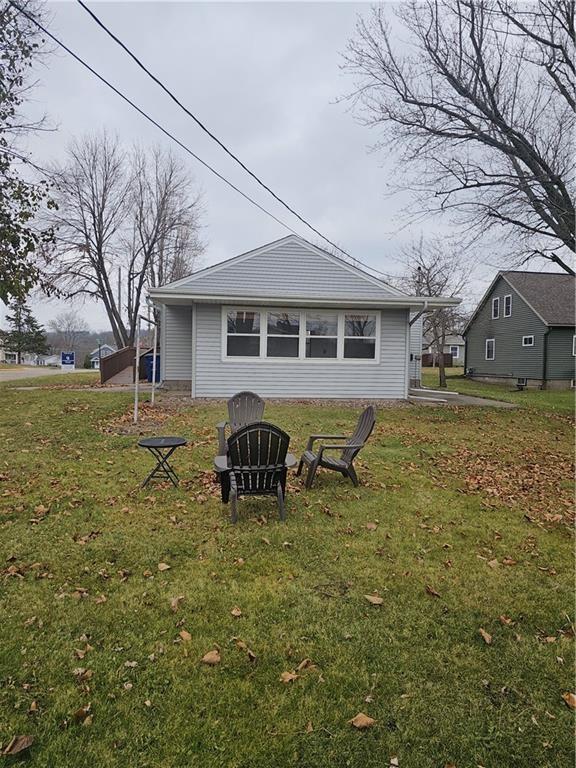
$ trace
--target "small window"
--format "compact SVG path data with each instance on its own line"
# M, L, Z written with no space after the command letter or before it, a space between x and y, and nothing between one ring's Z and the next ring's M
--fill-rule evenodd
M497 319L499 318L500 310L500 301L499 297L497 297L492 299L492 319Z
M495 360L495 339L486 339L485 346L485 360Z
M450 346L450 353L453 359L454 358L458 358L459 356L459 347L457 346Z
M238 357L260 357L260 311L254 311L232 310L227 313L227 355Z
M299 344L300 314L297 312L267 312L267 357L292 357L297 358L299 355Z
M576 335L573 336L572 355L575 356L576 356Z
M505 295L504 298L504 317L510 317L512 313L512 295Z
M338 326L338 314L335 312L309 312L306 316L306 358L321 358L337 358Z
M534 336L532 335L522 336L522 346L525 347L533 347L534 345Z
M371 314L346 314L344 320L344 358L363 359L375 359L376 351L376 316Z

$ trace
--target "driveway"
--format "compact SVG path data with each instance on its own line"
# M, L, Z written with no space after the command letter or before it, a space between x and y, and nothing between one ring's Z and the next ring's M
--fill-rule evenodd
M43 366L23 366L16 368L4 368L0 367L0 383L10 381L34 377L60 375L67 375L66 372L62 372L61 369ZM79 372L83 371L75 371Z

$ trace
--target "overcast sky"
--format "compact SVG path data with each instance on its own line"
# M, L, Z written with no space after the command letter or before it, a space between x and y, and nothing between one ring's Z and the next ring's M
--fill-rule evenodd
M100 2L91 4L105 23L257 174L316 227L363 262L390 273L400 272L399 253L406 241L435 229L432 223L397 232L404 199L386 196L386 185L396 171L390 157L368 152L377 136L356 122L345 104L334 102L351 87L350 77L340 71L341 54L353 32L357 16L368 11L369 4L331 3L236 3ZM59 160L71 138L105 128L127 144L171 146L171 142L64 52L56 49L38 71L39 84L33 95L35 111L46 112L57 130L32 137L28 144L38 164ZM113 43L76 2L48 4L53 15L49 29L207 161L310 240L315 236L264 193ZM203 191L206 211L204 237L208 244L203 265L209 265L288 234L176 147L175 151L190 170ZM33 300L34 310L44 323L67 306L60 301ZM103 308L88 302L81 309L93 330L108 328Z

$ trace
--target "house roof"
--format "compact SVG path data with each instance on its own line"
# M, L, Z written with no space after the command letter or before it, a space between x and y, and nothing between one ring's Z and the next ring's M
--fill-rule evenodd
M453 334L447 334L445 337L445 345L465 345L465 340L461 335ZM428 336L424 336L423 341L423 346L430 346L434 340Z
M507 282L517 291L526 302L541 318L547 325L558 325L571 326L575 324L575 303L576 277L565 273L547 273L507 271L502 273Z
M347 262L295 235L286 237L197 272L178 281L150 290L151 297L159 303L180 303L184 301L247 304L330 306L395 306L421 309L428 297L409 296L358 266ZM430 299L430 307L456 305L460 300L452 298L435 297Z
M98 355L99 351L106 348L112 350L112 352L116 352L117 350L112 345L105 343L103 344L102 344L91 352L89 353L89 357L92 357Z
M576 322L575 318L576 308L575 298L576 288L576 277L565 273L518 271L507 270L498 272L465 327L465 335L477 314L491 294L494 286L499 278L504 279L512 289L516 291L526 303L545 324L551 326L574 326Z

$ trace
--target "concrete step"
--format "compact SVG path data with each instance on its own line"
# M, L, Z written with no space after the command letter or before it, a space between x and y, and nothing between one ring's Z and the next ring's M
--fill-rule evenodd
M409 390L409 395L422 399L423 398L428 398L435 399L439 398L446 400L459 397L459 393L446 390L434 390L426 388L419 388L411 387Z

